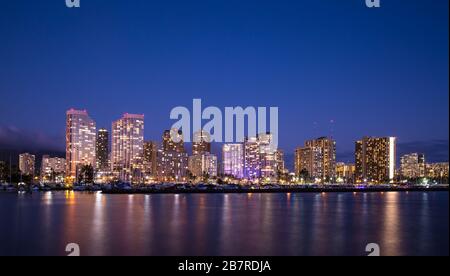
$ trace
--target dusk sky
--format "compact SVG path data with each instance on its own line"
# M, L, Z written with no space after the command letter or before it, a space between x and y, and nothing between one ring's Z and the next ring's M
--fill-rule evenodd
M331 135L337 140L338 159L352 161L354 141L364 136L397 136L400 151L424 151L434 161L448 161L449 113L449 75L448 0L384 0L380 9L367 9L364 0L337 1L333 0L193 0L81 0L81 9L67 9L64 0L0 0L0 147L20 146L34 148L64 150L65 112L68 108L87 109L99 127L110 128L112 121L120 118L124 112L145 114L145 139L161 141L162 132L175 122L168 118L172 108L178 106L192 107L193 98L202 98L204 106L256 106L279 106L280 146L289 154L307 139Z

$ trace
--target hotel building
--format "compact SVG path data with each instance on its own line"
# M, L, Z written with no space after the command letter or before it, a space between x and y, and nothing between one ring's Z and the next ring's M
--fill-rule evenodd
M19 169L22 175L34 176L35 172L35 155L33 155L28 153L24 153L19 155Z
M66 176L72 177L72 182L76 180L79 169L84 165L90 165L95 166L96 162L96 123L91 119L86 111L70 109L66 114Z
M258 180L261 176L261 163L260 148L259 141L258 137L246 137L244 144L244 177L249 180Z
M144 143L144 169L145 177L148 178L155 177L157 174L157 164L158 146L156 142L151 141L147 141L145 142Z
M338 162L337 164L336 162L336 174L337 182L350 183L354 183L355 171L355 165L353 164L346 164L342 162Z
M412 154L407 154L402 156L401 159L401 164L400 168L402 178L412 179L416 178L425 177L426 173L426 167L425 158L424 154L416 153L410 153Z
M355 145L355 177L357 183L386 183L394 180L396 167L396 137L364 137L363 139L356 142Z
M162 148L158 150L157 161L157 176L159 181L166 182L182 182L187 180L188 164L188 155L185 151L182 130L166 130L163 135L163 139ZM171 134L171 133L173 134L173 139Z
M211 153L211 141L209 133L205 131L197 131L199 132L194 133L194 135L192 147L192 155L196 155L208 153Z
M222 163L223 169L223 174L226 176L231 176L237 179L241 179L244 178L244 153L243 144L223 144L222 154L223 164Z
M109 132L105 129L99 129L97 134L96 147L96 169L99 171L109 171L110 169L109 154Z
M316 139L306 141L303 147L297 148L295 154L295 173L299 176L307 172L308 178L313 179L316 181L325 182L332 182L336 176L336 142L331 138L325 137L321 137Z
M129 113L123 115L123 117L112 124L112 166L113 172L118 178L121 181L129 183L138 183L143 181L143 172L144 138L144 115L128 114Z
M66 162L65 158L51 157L47 155L42 156L41 173L41 181L44 183L62 183L64 182L66 167Z
M210 177L216 177L217 175L217 156L209 153L203 153L205 154L200 154L194 155L189 157L189 165L188 163L189 170L193 176L198 177L202 177L206 175Z

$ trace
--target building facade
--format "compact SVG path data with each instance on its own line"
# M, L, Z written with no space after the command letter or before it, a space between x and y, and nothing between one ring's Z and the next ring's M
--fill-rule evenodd
M19 169L21 173L21 174L29 176L34 176L35 172L35 155L33 155L28 153L24 153L19 155Z
M188 165L190 173L195 177L202 177L206 176L210 178L218 176L217 175L217 156L209 153L203 153L205 154L200 154L194 155L189 157L189 163Z
M156 142L151 141L148 141L144 142L144 171L146 179L156 177L157 173L157 164L158 146Z
M336 165L336 178L337 178L336 182L341 183L354 183L355 179L355 165L353 164L346 164L342 162L337 162Z
M223 174L226 176L230 176L237 179L241 179L244 178L244 149L243 144L224 144L222 151L222 158Z
M192 155L197 155L202 154L211 153L211 141L209 133L205 131L199 131L195 133L194 134L194 135L192 147Z
M416 153L410 153L412 154L407 154L402 156L401 158L400 167L401 177L405 179L411 179L425 177L426 173L426 167L425 158L424 154Z
M41 181L44 183L63 183L65 178L66 166L66 160L63 158L55 157L51 157L47 155L42 156L41 173Z
M95 167L96 161L96 125L95 121L91 119L86 111L76 110L72 109L67 111L66 116L66 176L72 177L71 182L76 181L81 166L88 165Z
M157 177L159 181L164 182L183 182L187 181L188 175L188 155L185 151L183 136L182 131L173 129L164 131L163 138L162 147L158 150L157 159Z
M396 168L396 137L364 137L363 139L356 142L355 145L355 178L357 183L387 183L394 180Z
M109 134L108 130L104 129L99 129L97 134L96 147L96 169L99 171L109 171L110 169L109 154Z
M123 114L123 117L112 124L112 168L114 173L120 181L130 183L138 183L143 181L143 169L144 147L144 115L130 114Z

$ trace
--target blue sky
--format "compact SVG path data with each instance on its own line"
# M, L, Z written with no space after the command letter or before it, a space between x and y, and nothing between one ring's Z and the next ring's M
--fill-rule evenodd
M65 110L72 108L87 109L100 127L108 127L124 113L144 113L146 117L145 139L160 140L163 131L173 124L168 115L174 106L192 106L192 98L202 98L204 106L279 106L280 146L290 153L307 139L331 134L337 141L339 157L351 161L354 141L365 135L377 136L396 135L405 149L428 152L431 159L448 160L449 109L448 62L448 0L384 0L380 9L367 9L363 0L338 1L334 0L167 0L161 1L139 0L83 0L81 9L67 9L63 0L34 1L30 0L2 0L0 12L0 146L14 143L31 147L64 149Z

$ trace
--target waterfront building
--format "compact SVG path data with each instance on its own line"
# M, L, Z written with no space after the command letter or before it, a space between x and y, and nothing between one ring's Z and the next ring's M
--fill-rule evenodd
M151 141L148 141L144 142L144 172L146 180L150 180L155 177L156 177L157 173L157 164L158 146L156 142Z
M357 183L386 183L394 180L396 168L396 137L364 137L363 139L356 142L355 145L355 177Z
M321 137L316 139L310 140L305 142L305 147L311 148L315 148L320 149L321 164L320 167L322 173L320 177L328 182L333 180L335 178L336 168L336 142L332 138L326 137Z
M310 180L317 182L321 182L323 175L323 153L321 147L298 147L295 152L295 167L296 175L300 177L304 178L305 181Z
M163 138L162 148L158 150L157 159L157 177L159 181L164 182L183 182L187 181L188 171L188 155L185 151L182 131L173 129L164 131ZM173 139L171 134L171 133L173 134Z
M143 181L144 134L144 115L130 114L123 114L123 117L112 124L112 167L113 171L120 181L128 183L139 183Z
M297 148L295 154L295 171L296 175L308 178L317 182L333 182L336 177L336 142L331 138L325 137L321 137L316 139L306 141L303 147Z
M426 176L433 179L438 179L442 180L448 184L449 172L449 163L447 162L441 162L439 163L431 163L426 165Z
M418 178L425 177L426 171L426 167L425 158L424 154L416 153L411 153L409 154L404 155L401 157L400 168L400 173L401 177L408 179L413 179Z
M185 152L183 134L181 130L173 129L171 130L165 130L163 135L162 150L168 152L186 153Z
M66 166L66 161L64 158L54 157L50 157L49 155L45 155L42 157L41 168L41 181L44 183L63 183L65 178Z
M336 182L341 183L354 183L355 171L355 165L353 164L346 164L342 162L338 162L337 164L336 162Z
M96 167L97 171L103 171L101 172L109 171L110 169L109 154L109 134L108 130L104 129L99 129L97 134L96 145Z
M211 141L209 133L205 131L199 131L194 133L194 135L192 147L192 155L196 155L208 153L211 153Z
M223 144L222 155L223 163L222 161L223 171L224 176L230 176L237 179L241 179L244 178L244 153L243 144Z
M258 137L246 137L244 144L244 177L249 180L258 180L261 176L261 160L259 140Z
M33 176L34 176L35 172L35 155L33 155L28 153L24 153L19 155L19 169L22 175Z
M188 165L190 173L195 177L203 177L208 176L209 178L216 177L217 175L217 156L209 153L202 153L204 154L200 154L194 155L189 157L189 163Z
M265 133L258 136L259 147L260 161L260 177L267 181L275 181L277 177L277 162L276 158L277 150L272 147L273 139L273 135L270 133Z
M66 176L72 177L70 182L76 181L77 176L79 171L83 165L90 165L95 166L96 162L96 123L89 116L86 110L79 110L69 109L66 114Z

